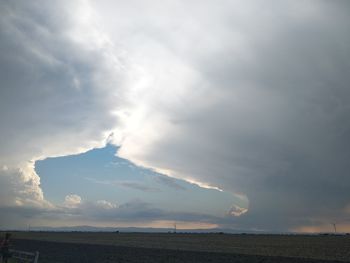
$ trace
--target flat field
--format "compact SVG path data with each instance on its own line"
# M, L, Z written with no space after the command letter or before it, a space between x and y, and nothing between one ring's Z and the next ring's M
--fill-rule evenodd
M13 248L30 251L36 250L40 251L40 262L173 262L294 262L320 262L324 261L333 262L337 261L350 262L350 236L333 236L283 235L244 235L222 234L185 234L179 233L175 234L165 233L118 233L64 232L13 232Z

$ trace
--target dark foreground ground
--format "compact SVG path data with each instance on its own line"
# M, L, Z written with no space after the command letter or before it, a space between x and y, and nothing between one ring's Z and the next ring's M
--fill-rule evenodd
M44 262L114 262L118 259L122 262L305 262L296 260L283 261L281 258L290 258L313 259L320 263L321 260L350 262L350 235L279 235L225 234L215 233L209 234L179 233L147 233L83 232L42 232L29 231L25 232L13 232L12 237L17 240L15 244L24 250L38 250L41 254ZM88 257L84 259L84 253L89 253ZM0 234L0 240L3 236L4 232ZM41 241L36 242L31 240ZM281 257L277 260L276 257Z
M207 252L151 248L129 247L110 245L100 245L58 242L44 241L25 239L17 239L13 240L13 249L31 251L40 251L39 263L43 263L48 262L52 263L65 262L79 262L83 263L96 262L121 262L136 263L147 262L154 263L167 262L172 263L187 262L201 262L224 263L228 262L239 263L299 263L304 263L308 262L312 263L321 262L328 263L341 261L326 261L315 259L309 259L285 257L276 257L257 255L250 255L227 253Z

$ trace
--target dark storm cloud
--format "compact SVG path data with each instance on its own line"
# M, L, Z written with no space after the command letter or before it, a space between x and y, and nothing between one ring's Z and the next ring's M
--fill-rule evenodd
M229 59L230 55L224 53L225 57L219 57L220 64L211 63L206 71L209 81L215 85L220 82L220 88L232 95L220 101L222 106L217 112L210 110L203 114L215 122L209 128L209 134L214 126L217 145L221 145L220 152L230 159L229 167L219 173L232 175L232 181L222 186L227 188L228 184L235 190L244 192L251 201L250 213L242 219L242 225L252 217L256 225L271 227L299 224L305 219L305 225L309 219L340 220L344 217L343 210L350 198L347 188L350 183L350 178L346 175L350 165L346 160L350 153L344 146L349 140L349 121L344 118L350 114L349 102L350 98L349 79L350 60L349 45L350 21L345 14L347 9L334 3L322 3L317 13L306 17L292 16L292 19L282 19L291 15L286 9L272 9L270 15L281 19L278 25L271 25L272 21L256 21L259 26L276 28L264 38L259 32L252 33L248 42L255 44L251 51L255 61L242 61L237 66ZM220 123L216 126L215 120L220 119ZM224 116L226 111L234 114Z
M206 37L198 45L210 47L195 53L190 38L188 48L181 51L189 56L193 67L201 74L202 80L199 85L206 87L201 95L192 97L185 107L179 107L168 116L176 132L170 132L157 141L142 156L142 164L170 170L179 177L191 177L221 188L246 195L250 201L249 212L240 217L232 219L232 223L237 223L243 227L255 227L263 229L292 229L298 226L336 221L349 223L344 209L350 201L348 187L350 183L348 158L350 154L348 145L350 132L350 87L350 33L349 4L345 1L310 1L306 2L276 1L245 3L234 0L231 4L231 16L223 16L218 20L222 31L216 32L209 27L206 33L221 43L220 47L211 49ZM194 14L194 20L205 23L200 11ZM124 156L133 157L126 147Z

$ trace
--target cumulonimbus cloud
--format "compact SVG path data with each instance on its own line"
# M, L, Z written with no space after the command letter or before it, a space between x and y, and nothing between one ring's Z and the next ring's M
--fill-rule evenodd
M345 73L349 65L348 35L347 31L350 21L346 15L349 5L343 2L310 1L306 3L291 1L277 1L261 2L223 1L213 4L209 2L172 2L165 4L159 3L157 11L132 2L123 6L123 11L133 18L139 8L145 8L143 15L130 27L139 29L143 34L134 36L135 42L128 42L136 57L146 54L142 60L137 60L143 69L143 81L139 81L138 92L144 90L145 96L136 96L134 112L127 117L127 132L119 152L122 157L174 176L231 191L250 200L249 211L234 222L244 226L265 229L290 229L298 225L311 225L334 220L347 221L343 211L350 199L346 186L350 183L346 173L348 166L345 156L349 155L347 148L349 122L345 116L349 115L349 76ZM109 23L112 33L114 24L118 24L119 16L115 16L116 23ZM125 28L130 29L128 23L121 23ZM166 15L170 8L173 15Z
M290 229L296 226L317 223L336 219L345 221L345 207L349 205L348 172L349 110L349 38L348 30L350 21L345 11L350 7L346 2L313 1L303 2L273 1L220 1L214 3L210 1L153 1L148 4L137 1L99 2L79 1L41 1L34 3L5 2L1 4L0 47L1 68L0 75L2 80L0 101L1 135L0 149L1 181L11 189L4 196L4 205L46 203L34 167L34 160L82 152L103 145L107 137L113 132L109 140L120 146L119 155L136 163L170 175L207 186L227 190L249 200L249 211L240 217L227 222L247 227Z

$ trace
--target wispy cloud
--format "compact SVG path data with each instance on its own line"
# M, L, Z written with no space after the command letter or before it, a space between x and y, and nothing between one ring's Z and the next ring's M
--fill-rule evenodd
M111 181L109 180L99 180L92 178L85 178L85 179L94 183L106 185L119 186L136 190L147 192L161 192L161 189L151 186L147 185L137 181L116 180Z
M177 183L175 179L164 175L158 175L160 176L155 176L155 181L159 183L175 189L178 190L186 190L186 188L178 183Z

